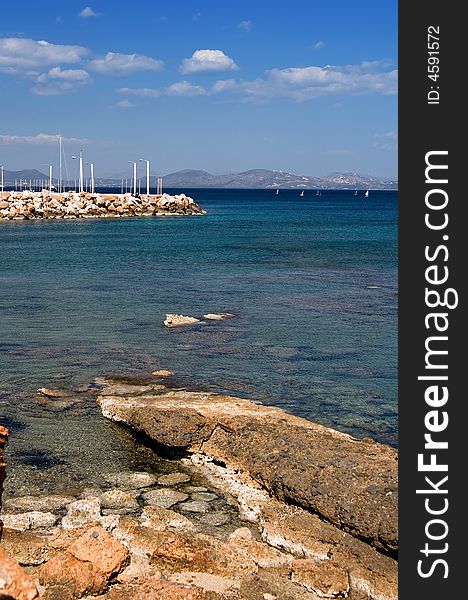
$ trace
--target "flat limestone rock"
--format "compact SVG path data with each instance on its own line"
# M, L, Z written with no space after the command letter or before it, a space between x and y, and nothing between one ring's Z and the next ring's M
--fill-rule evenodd
M194 317L181 315L177 314L166 314L166 318L164 321L164 325L169 328L191 325L200 322L200 320Z
M145 488L155 484L158 481L156 476L146 472L134 472L131 471L127 472L110 473L105 475L105 479L111 484L133 489Z
M158 484L167 486L176 485L189 482L191 478L188 474L180 472L173 472L160 476L157 481Z
M4 528L18 531L26 531L32 529L48 528L53 526L57 520L57 516L49 512L31 511L30 512L14 514L3 513L2 517Z
M143 493L142 497L145 503L146 504L159 506L166 509L180 502L185 501L188 497L188 495L182 492L168 488L158 488L160 489L149 490Z
M47 496L25 496L8 498L8 499L4 501L4 509L10 511L48 511L59 510L63 508L74 500L74 498L70 497L55 495L51 495Z
M278 408L259 405L245 399L208 393L168 389L166 393L131 396L99 396L98 401L104 416L115 421L124 423L147 435L159 444L205 455L248 474L274 497L299 506L318 514L321 518L392 555L396 555L398 543L397 522L397 453L395 449L366 440L360 441L334 430L286 413Z

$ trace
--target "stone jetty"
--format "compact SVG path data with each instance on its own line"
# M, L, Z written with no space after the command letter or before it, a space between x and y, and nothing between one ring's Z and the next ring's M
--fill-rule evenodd
M85 192L79 193L74 192L56 193L44 190L39 192L25 191L5 191L0 193L0 220L57 219L69 219L80 218L168 216L198 215L205 214L204 210L191 198L184 194L172 195L166 194L145 196L147 195L134 196L130 194L94 194Z
M347 598L351 600L397 600L396 450L367 440L361 441L268 406L261 406L240 398L171 388L155 377L142 380L98 378L98 402L104 416L140 432L135 442L148 444L156 451L172 452L171 468L163 473L123 470L102 475L102 485L84 488L79 496L10 496L4 500L3 515L4 527L0 550L0 594L20 600L66 600L98 598L104 600L317 600L325 598Z

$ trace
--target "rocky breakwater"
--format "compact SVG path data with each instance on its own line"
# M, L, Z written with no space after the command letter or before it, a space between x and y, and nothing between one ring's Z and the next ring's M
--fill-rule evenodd
M57 219L114 217L172 216L195 215L205 214L202 208L191 198L184 194L174 195L165 194L149 196L143 195L134 197L130 194L98 194L69 192L63 193L52 193L46 190L40 192L22 191L5 191L0 194L0 220Z

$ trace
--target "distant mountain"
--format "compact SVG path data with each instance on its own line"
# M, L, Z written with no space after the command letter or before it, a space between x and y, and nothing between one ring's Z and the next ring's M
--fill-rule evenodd
M397 189L398 181L384 178L354 173L336 173L323 177L305 176L282 171L261 169L255 169L243 172L223 175L212 175L206 171L192 170L184 170L166 175L163 179L164 187L196 187L248 189L264 189L274 188L285 189L289 188L298 189Z
M323 177L299 175L279 170L255 169L242 172L219 175L214 175L202 170L185 169L165 175L163 179L164 188L214 188L237 189L380 189L398 189L398 180L354 173L333 173ZM20 171L4 171L4 183L10 185L19 180L27 181L32 180L48 180L48 176L34 169L27 169ZM120 188L122 179L115 177L102 178L96 177L96 187L111 187ZM140 172L141 190L146 189L146 176ZM152 188L156 187L157 176L151 176L150 183ZM127 185L131 186L131 175L127 175Z
M29 182L29 180L48 180L49 176L35 169L26 169L18 171L12 171L4 170L4 185L14 185L15 181L20 181L20 180Z

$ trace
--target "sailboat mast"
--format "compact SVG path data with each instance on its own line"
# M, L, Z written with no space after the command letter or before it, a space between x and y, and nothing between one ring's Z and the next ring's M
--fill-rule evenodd
M60 133L59 134L59 173L58 192L61 193L62 191L62 137Z

